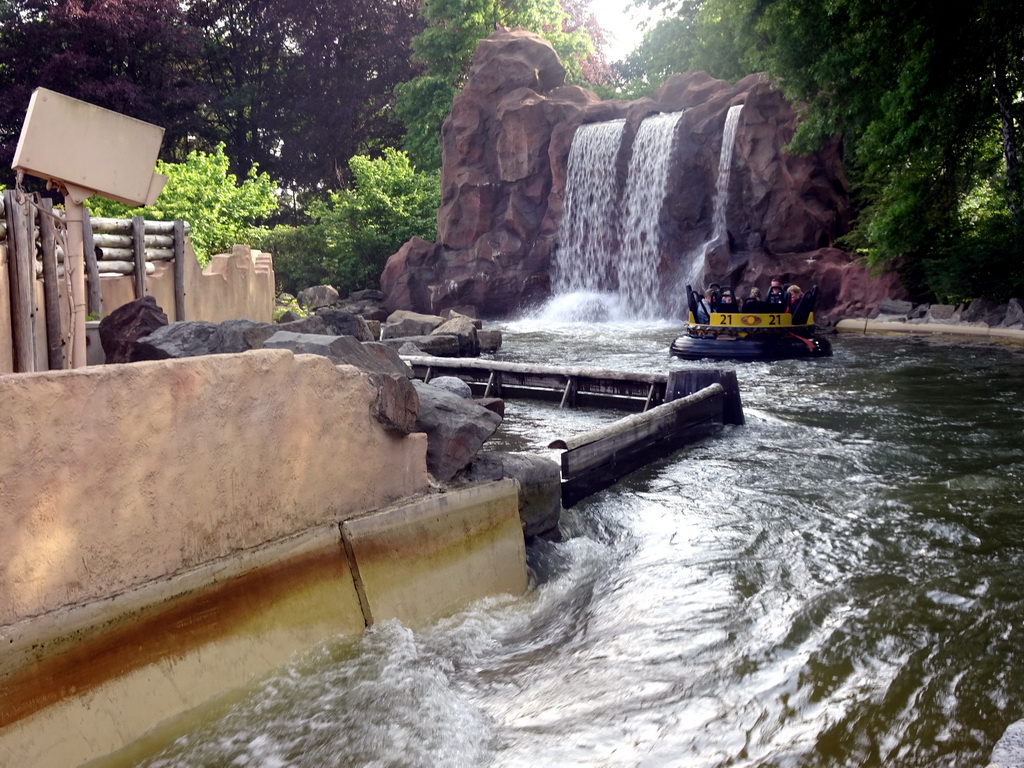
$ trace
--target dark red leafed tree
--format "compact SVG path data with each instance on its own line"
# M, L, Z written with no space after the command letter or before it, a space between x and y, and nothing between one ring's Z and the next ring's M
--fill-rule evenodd
M205 131L202 106L211 92L197 79L199 37L188 25L177 1L165 0L0 0L0 175L6 180L29 98L35 87L45 87L165 127L163 157L177 160Z
M409 62L410 40L423 26L417 15L418 0L291 0L287 3L264 0L200 0L190 5L189 18L204 36L204 79L218 92L210 111L218 135L225 141L227 154L242 170L255 162L287 186L305 189L338 188L346 179L350 156L398 143L402 129L391 117L391 95L395 84L415 74Z

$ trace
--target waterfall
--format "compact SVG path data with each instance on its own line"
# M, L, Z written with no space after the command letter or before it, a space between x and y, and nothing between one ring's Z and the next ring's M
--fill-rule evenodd
M618 261L619 295L626 313L633 318L655 318L663 315L665 310L660 299L663 287L660 267L661 257L661 216L666 194L676 130L683 112L651 116L641 123L634 142L623 202L621 249Z
M712 219L713 229L711 238L687 256L687 262L683 267L684 283L697 287L705 265L705 257L708 249L726 237L726 213L728 201L728 192L736 132L740 114L743 108L741 104L731 106L727 113L724 127L715 192L714 210Z
M726 234L726 211L728 199L728 191L736 133L739 117L744 105L735 105L730 107L727 114L724 128L716 188L716 194L713 221L714 228L713 239L717 240Z
M580 126L573 139L567 165L565 208L559 231L559 247L556 255L554 281L556 294L613 290L616 286L616 278L609 254L618 251L618 240L615 227L617 202L615 170L615 158L620 146L625 119Z

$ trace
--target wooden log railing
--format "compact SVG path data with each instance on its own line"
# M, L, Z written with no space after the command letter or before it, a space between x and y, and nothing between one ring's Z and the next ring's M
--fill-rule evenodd
M48 364L50 369L63 367L63 342L55 318L59 318L59 305L54 313L57 281L64 278L64 253L54 233L53 221L46 214L38 215L36 207L28 203L19 203L14 190L5 190L0 198L0 244L5 245L9 253L9 271L11 318L15 372L35 371L35 330L37 314L34 281L42 279L47 328ZM175 319L185 320L184 287L184 240L189 228L188 222L145 221L140 216L133 219L93 218L85 210L83 236L87 286L87 313L97 316L103 314L101 278L111 276L132 276L136 298L140 298L147 293L146 276L155 273L157 261L174 262ZM39 204L49 210L48 200ZM53 212L62 219L63 210Z

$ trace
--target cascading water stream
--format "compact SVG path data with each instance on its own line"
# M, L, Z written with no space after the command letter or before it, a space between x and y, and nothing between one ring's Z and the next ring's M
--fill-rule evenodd
M554 286L556 295L614 290L617 286L617 277L610 254L618 251L618 237L615 226L618 200L616 187L615 158L621 143L625 119L580 126L573 139L567 165L566 196L564 213L559 230L559 243L554 266Z
M666 315L662 296L663 290L660 264L662 255L661 216L665 202L677 127L683 112L651 116L642 122L635 138L622 205L622 246L618 261L619 293L625 314L634 319L650 319Z
M726 213L728 201L728 193L735 139L740 114L743 108L743 104L731 106L728 110L724 127L718 174L716 185L713 218L713 232L711 238L694 251L689 254L682 271L685 276L685 283L696 287L703 270L707 250L726 236Z
M574 137L567 165L566 200L554 265L554 297L544 314L550 319L570 321L675 317L683 311L683 284L697 285L704 267L707 250L727 237L726 216L734 144L742 105L729 108L725 121L716 183L711 238L685 256L676 274L685 280L666 284L666 271L661 265L673 255L663 253L662 224L677 130L683 113L658 114L643 120L635 137L624 191L617 197L615 160L624 132L624 119L582 126Z

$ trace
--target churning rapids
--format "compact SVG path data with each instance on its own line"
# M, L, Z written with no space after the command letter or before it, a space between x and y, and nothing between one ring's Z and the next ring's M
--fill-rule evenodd
M532 586L526 597L489 599L420 633L391 622L374 627L361 638L329 642L202 717L187 734L156 744L132 763L150 766L695 766L984 766L1005 727L1024 716L1024 350L947 342L839 337L832 359L737 365L747 422L665 459L564 514L565 542L531 549ZM506 324L502 359L660 372L691 365L668 357L667 348L680 326L520 323ZM499 448L540 451L553 438L581 431L617 416L510 401Z

